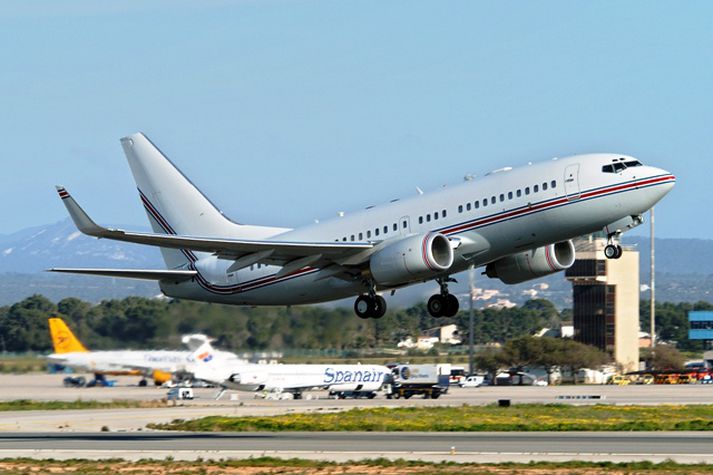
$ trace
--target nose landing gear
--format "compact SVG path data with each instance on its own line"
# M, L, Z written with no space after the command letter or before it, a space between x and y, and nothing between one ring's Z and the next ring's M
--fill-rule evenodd
M604 254L607 259L618 259L622 256L623 252L622 246L614 242L614 237L619 236L621 233L615 233L607 235L607 244L604 249Z
M455 282L455 280L448 278L436 279L440 286L440 293L430 297L427 304L427 309L430 315L435 318L446 317L452 317L456 315L459 309L459 303L456 297L449 293L448 288L448 282Z
M623 251L621 246L618 244L607 244L604 249L604 254L607 259L619 259L622 255Z

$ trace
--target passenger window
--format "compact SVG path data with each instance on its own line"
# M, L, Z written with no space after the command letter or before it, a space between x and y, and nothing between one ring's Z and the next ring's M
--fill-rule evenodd
M517 189L516 191L516 195L518 198L521 197L522 194L521 189Z
M426 221L429 222L431 221L431 216L432 215L428 214L426 216Z
M423 216L419 216L419 220L418 218L419 224L421 224L423 223Z
M542 187L543 191L547 190L548 186L548 185L545 181L542 185Z
M538 185L534 185L533 188L533 193L537 193L539 191L539 187Z
M495 204L496 202L497 201L495 196L492 196L491 199L491 204Z
M398 226L397 223L393 223L393 226L392 227L394 232L398 230Z
M527 187L525 189L525 195L529 195L530 193L530 189L531 188Z
M363 234L361 231L358 235L359 241L362 241L363 239Z
M403 221L402 224L403 229L406 229L407 227L407 221Z
M444 210L442 210L442 217L445 218L446 218L447 214L447 212L444 208Z
M375 236L379 236L379 232L380 234L379 228L375 228Z
M478 209L480 204L480 202L479 201L475 201L474 203L475 209Z
M345 238L344 236L342 239L343 242L346 242L347 240L346 236Z
M350 241L354 242L355 240L355 235L351 235L350 237Z
M463 212L463 205L459 205L458 208L458 212L461 213Z
M466 206L467 211L470 211L471 209L471 204L469 203L467 203Z
M511 200L513 199L513 192L511 191L512 192L508 192L508 199Z
M383 229L383 233L386 234L388 233L388 226L384 226Z
M439 214L440 213L436 212L434 214L434 220L440 219L439 218Z
M554 188L552 189L556 188L556 182L557 181L553 180L551 182L551 188Z
M488 204L488 202L487 198L485 199L483 199L483 205L485 208Z
M367 230L367 238L371 238L371 231L369 230Z
M502 203L505 199L505 195L504 194L500 194L500 200Z

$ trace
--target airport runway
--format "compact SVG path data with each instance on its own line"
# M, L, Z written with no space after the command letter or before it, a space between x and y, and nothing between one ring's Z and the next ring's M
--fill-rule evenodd
M380 457L416 460L490 463L508 461L518 462L579 460L586 461L636 461L647 460L657 462L669 459L684 463L709 463L713 437L711 433L678 432L524 433L399 433L341 432L316 433L311 432L273 433L77 433L67 434L45 433L0 433L0 457L67 458L77 457L94 459L116 457L129 459L173 457L177 459L243 458L260 456L295 457L323 460L342 461Z

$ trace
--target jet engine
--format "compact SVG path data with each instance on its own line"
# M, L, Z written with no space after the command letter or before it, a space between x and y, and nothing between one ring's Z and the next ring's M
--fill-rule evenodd
M377 283L383 285L398 285L413 282L434 276L448 270L454 262L454 254L449 240L445 235L438 233L428 233L419 235L410 236L389 244L371 257L370 264L371 273Z
M269 378L266 370L257 371L251 370L247 370L231 374L224 383L229 387L245 390L253 390L258 387L265 385Z
M486 275L491 278L498 278L506 284L515 284L554 273L571 267L575 260L575 249L572 241L564 241L512 255L486 265Z

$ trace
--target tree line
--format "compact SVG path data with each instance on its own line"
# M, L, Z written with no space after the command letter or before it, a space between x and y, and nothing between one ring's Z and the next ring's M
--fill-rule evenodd
M408 308L391 310L380 320L362 320L355 317L351 309L322 306L272 307L251 308L187 301L131 297L94 304L74 298L67 298L55 303L40 295L34 295L12 305L0 307L0 351L15 352L47 352L52 349L46 319L51 316L61 316L89 349L142 348L180 348L182 334L201 332L217 339L216 345L231 350L279 350L290 349L315 350L322 349L351 350L394 347L398 341L448 323L457 323L462 340L467 342L468 312L462 311L452 319L435 319L429 315L423 303ZM531 334L543 327L556 327L572 313L566 310L561 313L548 300L534 299L521 306L508 309L480 309L475 311L474 339L477 344L502 343ZM660 338L673 340L686 349L698 344L687 340L687 310L713 308L711 304L657 303L657 322ZM647 328L647 307L642 304L642 328Z

